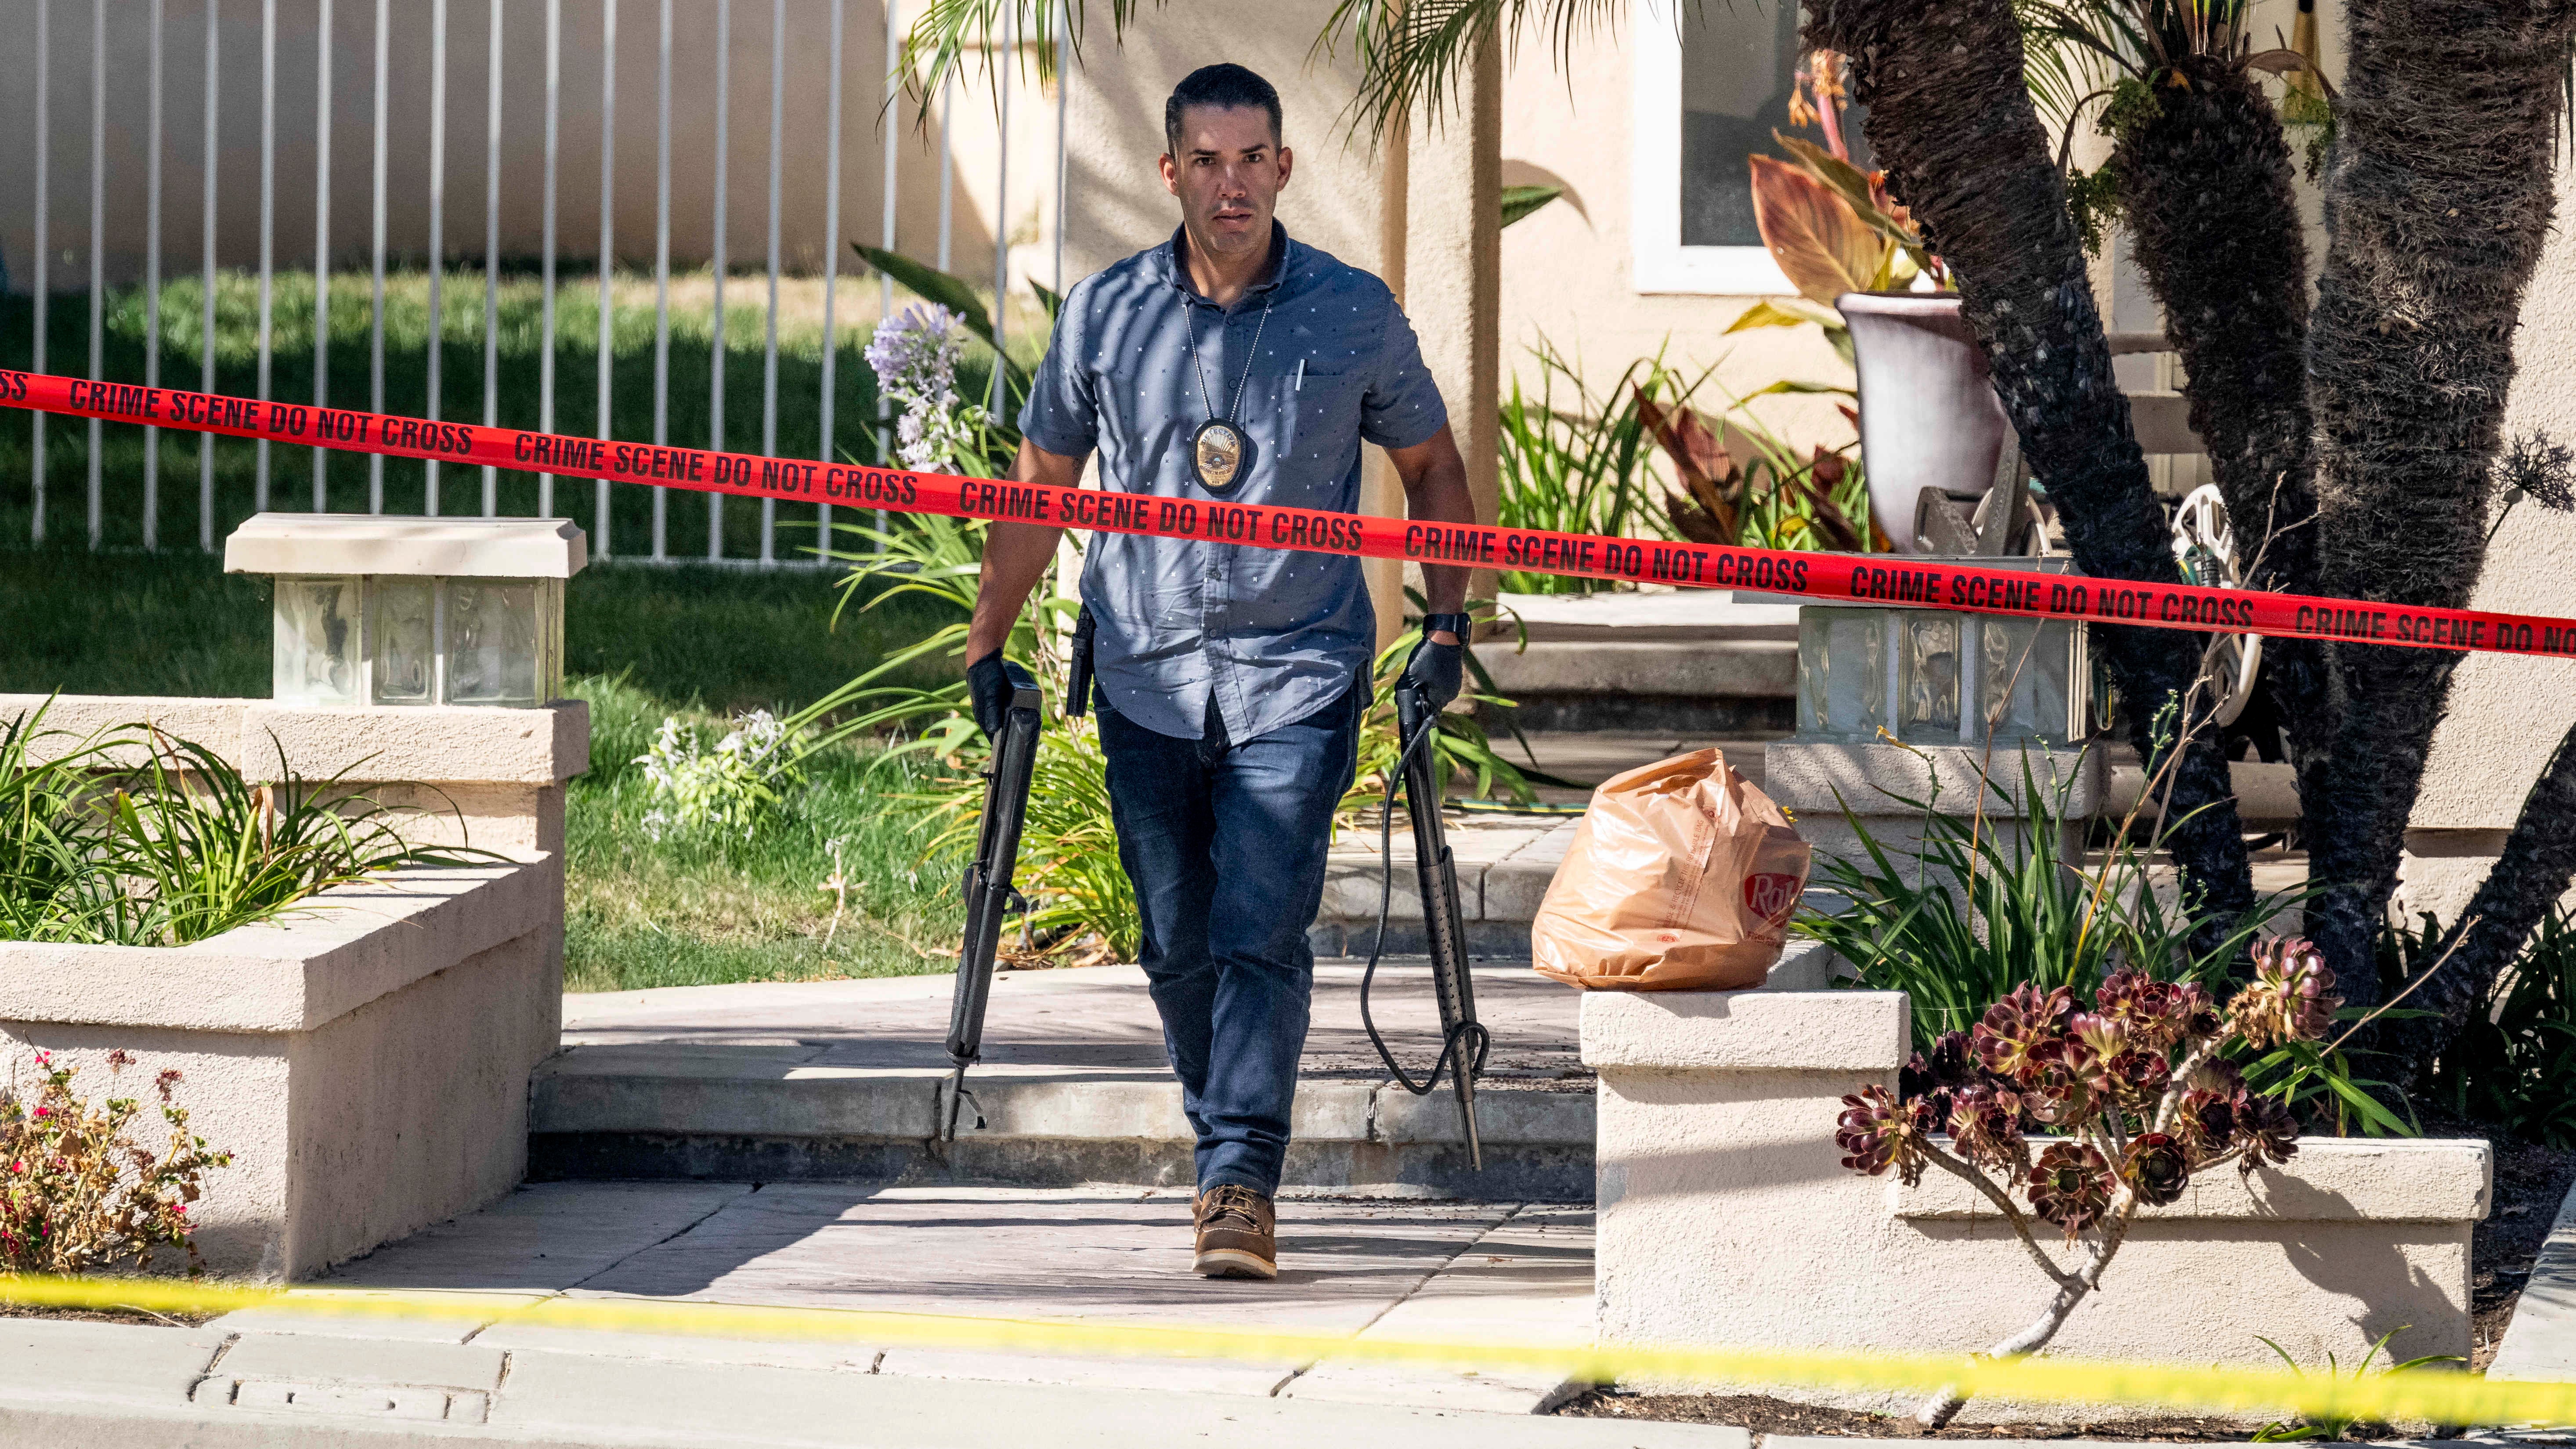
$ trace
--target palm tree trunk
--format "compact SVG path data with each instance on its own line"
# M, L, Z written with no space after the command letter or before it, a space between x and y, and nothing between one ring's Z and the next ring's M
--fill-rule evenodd
M2443 944L2449 957L2402 1005L2434 1013L2431 1017L2400 1022L2395 1032L2402 1057L2422 1072L2459 1037L2472 1012L2484 1003L2504 966L2514 958L2544 915L2576 879L2576 729L2570 729L2530 792L2500 857Z
M2323 592L2395 606L2465 607L2482 566L2492 463L2500 440L2521 302L2552 217L2553 145L2571 22L2569 0L2353 0L2348 12L2349 71L2328 198L2334 226L2309 337L2310 403L2315 412L2320 568ZM2330 828L2313 837L2310 877L2330 884L2308 911L2309 926L2354 1005L2376 1004L2373 946L2393 891L2405 828L2458 655L2426 650L2347 644L2332 646L2343 685L2343 716L2323 783Z
M2155 114L2117 140L2113 155L2139 270L2164 310L2166 334L2182 361L2192 426L2205 445L2253 588L2308 594L2317 592L2316 506L2304 359L2309 308L2304 236L2292 182L2292 159L2277 115L2252 74L2242 66L2193 56L2176 67L2180 84L2158 84ZM2265 641L2266 676L2299 778L2310 837L2326 826L2322 772L2333 742L2335 718L2323 649L2313 640L2278 638Z
M1809 0L1805 42L1852 57L1855 100L1867 107L1866 132L1891 184L1960 278L1964 314L1987 356L1997 391L2035 471L2063 512L2077 564L2092 576L2172 583L2179 578L2112 363L2060 177L2023 83L2023 46L2009 0L1965 0L1931 7L1891 0ZM2250 906L2253 893L2225 766L2204 738L2184 740L2165 819L2177 822L2165 841L2178 867L2213 909L2230 914ZM2166 703L2189 698L2202 650L2195 637L2174 631L2105 626L2097 634L2129 709L2133 739L2152 774L2175 743Z

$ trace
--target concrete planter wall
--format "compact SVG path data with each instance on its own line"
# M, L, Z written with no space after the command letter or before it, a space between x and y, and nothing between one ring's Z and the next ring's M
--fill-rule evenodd
M291 709L262 701L65 697L47 711L46 725L78 734L147 720L228 756L253 780L277 780L279 750L300 776L318 779L355 765L348 782L411 782L423 811L406 824L419 838L457 839L510 858L490 866L402 871L327 891L287 915L180 948L0 943L0 1067L22 1082L39 1050L81 1070L74 1087L91 1098L142 1093L154 1071L178 1067L193 1128L236 1161L210 1177L199 1211L199 1244L214 1271L274 1278L303 1276L504 1194L525 1175L530 1075L558 1046L561 1013L563 781L587 768L587 709L577 701L544 709ZM113 1093L106 1058L120 1048L139 1059ZM28 712L43 700L0 695L0 719Z
M2037 1316L2048 1289L2007 1225L1961 1183L1934 1173L1915 1189L1844 1170L1831 1138L1840 1097L1871 1081L1892 1087L1908 1040L1903 994L1859 991L1768 991L1735 993L1588 994L1583 1000L1582 1059L1599 1073L1597 1327L1604 1340L1882 1348L1908 1352L1980 1351ZM2196 1179L2183 1201L2142 1214L2095 1300L2078 1309L2050 1351L2064 1355L2277 1365L2257 1334L2320 1366L2329 1350L2351 1365L2380 1334L2403 1327L2389 1347L2396 1357L2469 1352L2469 1234L2489 1209L2490 1153L2483 1141L2306 1139L2291 1164L2243 1178L2231 1167ZM1901 1399L1816 1394L1815 1400L1890 1409ZM2037 1406L1982 1405L2026 1418Z

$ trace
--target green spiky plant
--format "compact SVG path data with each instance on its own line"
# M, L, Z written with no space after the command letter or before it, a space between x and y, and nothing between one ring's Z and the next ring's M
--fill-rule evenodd
M2332 1443L2357 1442L2356 1427L2367 1426L2370 1438L2390 1437L2389 1426L2375 1424L2354 1416L2327 1413L2309 1416L2292 1423L2277 1421L2265 1424L2251 1436L2251 1443L2275 1443L2318 1441ZM2373 1363L2397 1334L2409 1331L2413 1325L2400 1325L2375 1340L2348 1375L2355 1382L2367 1376ZM2425 1368L2435 1364L2467 1362L2456 1355L2434 1354L2392 1363L2381 1372L2394 1375ZM2274 1339L2258 1335L2258 1340L2278 1356L2294 1375L2305 1377L2307 1370ZM2330 1380L2343 1374L2337 1357L2329 1351L2324 1376Z

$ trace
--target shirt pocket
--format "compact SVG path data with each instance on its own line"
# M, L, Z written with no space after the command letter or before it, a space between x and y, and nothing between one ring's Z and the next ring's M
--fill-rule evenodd
M1309 367L1300 380L1293 370L1279 382L1278 415L1281 419L1281 481L1292 486L1320 484L1338 477L1343 456L1356 448L1360 401L1366 376L1358 372L1326 372Z

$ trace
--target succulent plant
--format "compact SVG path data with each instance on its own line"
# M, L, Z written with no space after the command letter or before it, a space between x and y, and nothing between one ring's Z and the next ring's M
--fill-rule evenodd
M2180 1198L2188 1181L2190 1167L2184 1147L2170 1135L2149 1131L2132 1140L2123 1156L2121 1176L2144 1203L2161 1206Z
M2233 1102L2237 1143L2245 1149L2239 1164L2240 1172L2249 1177L2259 1164L2282 1165L2296 1154L2299 1131L2296 1118L2286 1105L2270 1097L2241 1093Z
M2060 1224L2071 1239L2076 1231L2097 1221L2109 1208L2116 1184L2105 1157L2089 1144L2061 1141L2048 1146L2038 1157L2025 1188L2035 1214L2046 1220Z
M2131 1110L2144 1111L2160 1099L2169 1084L2170 1063L2162 1050L2132 1048L2116 1055L2105 1063L2102 1075L2107 1081L2110 1094L2118 1104Z
M1953 1031L1937 1036L1929 1051L1916 1051L1899 1070L1899 1097L1924 1100L1929 1110L1928 1132L1949 1131L1953 1096L1977 1083L1984 1074L1973 1059L1968 1033Z
M1900 1100L1879 1084L1868 1084L1856 1095L1845 1096L1835 1138L1845 1168L1876 1176L1895 1165L1901 1181L1909 1187L1919 1182L1924 1165L1923 1142L1929 1131L1928 1110L1921 1099Z
M2258 1050L2283 1042L2324 1039L2343 1000L2332 992L2337 978L2315 946L2303 937L2269 938L2254 949L2255 980L2229 1006L2229 1024Z
M1952 1096L1949 1129L1958 1151L1977 1167L2001 1174L2008 1183L2018 1184L2028 1176L2031 1165L2030 1152L2020 1126L2023 1104L2018 1094L2007 1088L1965 1087Z
M2131 1045L2163 1051L2185 1040L2213 1035L2223 1023L2208 992L2196 982L2161 982L2134 970L2123 969L2107 975L2096 994L2096 1012L2121 1024Z
M2106 1061L2130 1049L2130 1034L2125 1020L2113 1014L2077 1011L2068 1017L2068 1033L2072 1039L2083 1044L2095 1058Z
M1973 1048L1980 1064L1997 1075L2025 1085L2035 1079L2044 1065L2055 1058L2054 1047L2064 1040L2067 1020L2073 1015L2072 994L2062 986L2043 994L2025 982L1989 1009L1972 1033Z
M2207 1089L2196 1089L2186 1093L2178 1104L2172 1133L2182 1145L2192 1162L2197 1165L2226 1151L2235 1136L2236 1118L2233 1102L2237 1093Z

